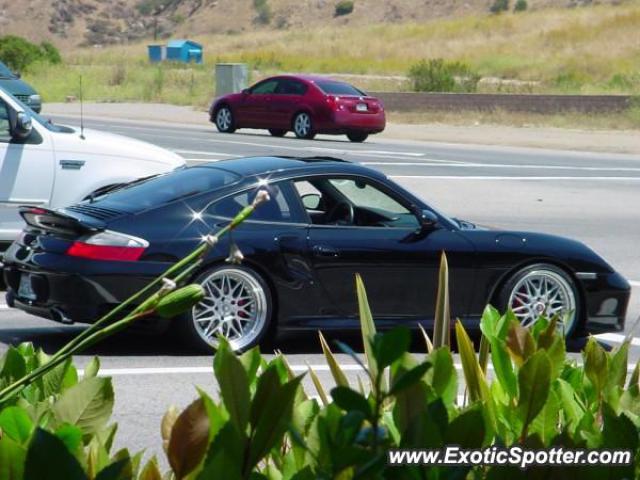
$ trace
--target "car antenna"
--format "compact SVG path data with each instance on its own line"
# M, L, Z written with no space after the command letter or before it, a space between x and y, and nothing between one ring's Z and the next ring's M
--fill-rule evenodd
M80 75L79 78L79 86L80 108L80 138L84 140L85 139L84 132L83 111L83 96L82 79L82 75Z

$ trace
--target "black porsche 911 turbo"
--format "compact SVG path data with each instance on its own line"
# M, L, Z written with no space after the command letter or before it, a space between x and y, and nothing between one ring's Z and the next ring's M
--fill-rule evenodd
M532 325L541 314L567 313L564 330L567 335L623 330L630 291L629 283L599 256L581 242L544 234L487 229L443 215L380 173L360 165L330 158L253 157L221 161L182 169L121 188L97 198L56 211L24 206L21 212L28 225L6 253L4 275L8 288L7 303L26 312L64 322L91 322L118 304L195 248L205 235L226 225L241 208L251 203L258 189L266 186L272 197L229 237L224 237L209 254L192 280L205 286L206 298L172 326L196 347L214 347L220 334L227 336L235 349L245 349L261 342L269 333L358 329L354 273L363 275L375 320L381 329L399 324L432 326L440 252L447 252L450 269L451 313L473 329L488 302L503 310L510 307L524 325ZM246 258L241 265L224 263L231 242L236 242Z

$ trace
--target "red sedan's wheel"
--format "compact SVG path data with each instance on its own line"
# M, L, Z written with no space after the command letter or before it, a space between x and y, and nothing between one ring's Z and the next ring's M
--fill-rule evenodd
M352 142L360 143L365 141L368 137L368 133L364 132L348 132L347 135L348 139Z
M228 106L224 105L216 110L215 119L215 123L218 130L223 133L232 133L236 130L233 114L231 110Z
M301 112L296 114L293 120L293 130L297 138L304 139L313 139L315 136L315 132L313 127L313 123L311 117L307 112Z

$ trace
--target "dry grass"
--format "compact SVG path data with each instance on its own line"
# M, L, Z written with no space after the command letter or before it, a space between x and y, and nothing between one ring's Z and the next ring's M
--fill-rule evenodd
M246 62L263 74L279 71L296 72L343 73L362 75L404 75L412 64L423 58L442 57L466 62L484 76L539 81L527 91L538 92L603 93L640 93L640 0L636 0L617 6L606 5L572 9L550 9L494 16L474 16L417 23L341 26L273 31L259 30L234 34L204 36L196 39L205 45L206 66L194 68L157 67L149 65L146 59L146 44L98 49L79 49L65 55L66 66L41 69L24 76L43 92L46 101L62 100L76 84L80 72L87 78L85 97L96 100L147 100L204 105L213 94L212 66L219 61ZM407 88L407 84L397 80L371 77L358 77L352 81L370 90L397 90Z

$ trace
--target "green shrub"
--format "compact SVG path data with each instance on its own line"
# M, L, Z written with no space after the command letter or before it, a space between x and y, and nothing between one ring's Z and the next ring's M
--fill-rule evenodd
M8 35L0 38L0 60L13 70L19 72L23 71L36 62L42 61L54 64L60 63L62 59L59 52L54 45L49 42L44 42L39 46L28 41L20 37L12 35Z
M335 9L334 15L335 17L347 15L352 13L354 8L354 2L351 0L341 0L336 4Z
M428 60L424 60L412 66L408 74L414 91L433 92L473 92L477 90L477 85L480 79L479 75L471 70L466 64L459 62L448 62L442 59L432 59Z
M272 18L272 14L270 6L267 0L254 0L253 3L255 9L257 13L257 16L254 22L264 25L270 24Z
M504 11L508 11L509 9L509 0L495 0L493 4L491 5L490 10L492 13L496 14Z
M528 5L527 0L517 0L514 6L514 10L515 12L519 12L526 11L528 7Z

